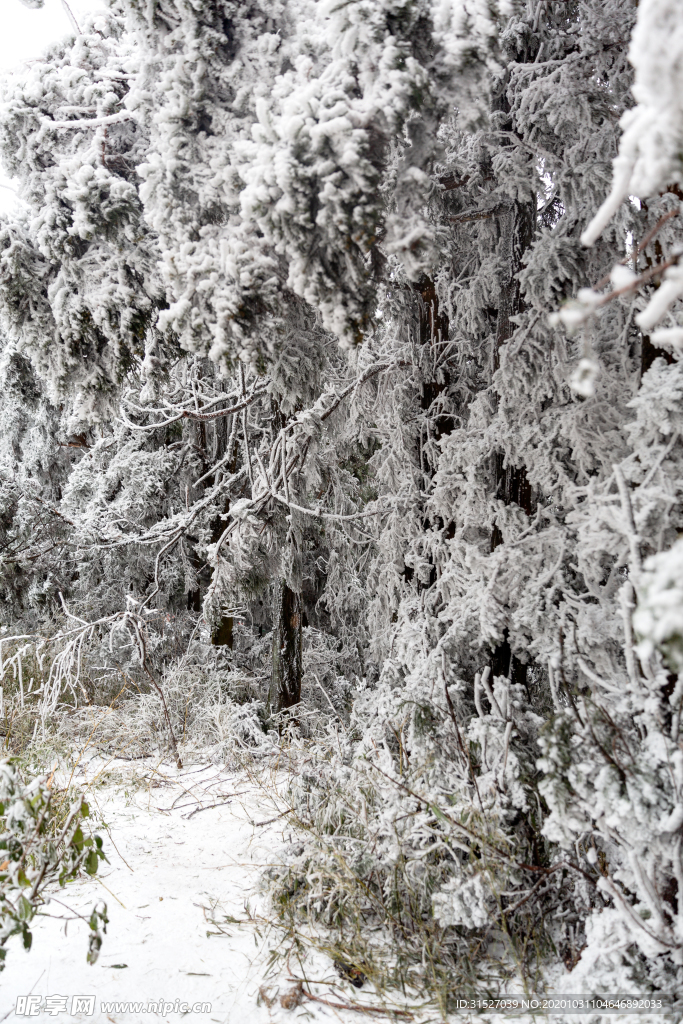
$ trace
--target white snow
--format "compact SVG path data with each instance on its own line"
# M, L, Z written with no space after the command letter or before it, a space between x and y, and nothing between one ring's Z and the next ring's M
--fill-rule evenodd
M110 862L97 878L83 878L55 894L68 908L88 915L95 901L106 900L110 921L98 963L91 967L86 961L88 923L43 918L35 919L33 947L27 955L17 939L10 943L0 991L0 1020L22 1020L14 1013L18 995L69 996L93 994L97 996L95 1015L41 1012L31 1020L97 1021L190 1020L231 1024L289 1020L304 1012L308 1020L359 1020L359 1015L307 1003L295 1012L280 1007L279 996L293 989L286 970L266 979L269 951L281 938L259 919L266 902L258 892L260 875L290 837L286 816L262 827L255 823L275 817L279 811L253 774L220 769L210 764L190 764L180 771L166 762L117 760L108 765L98 755L76 773L75 782L87 790L93 822L104 821L109 828L101 833ZM211 1012L102 1012L102 1001L210 1002ZM345 986L320 955L312 963L316 979L326 974L339 991L319 991L329 999L346 999ZM45 910L51 915L68 915L54 900ZM261 986L272 1005L258 999ZM225 923L226 916L241 923Z

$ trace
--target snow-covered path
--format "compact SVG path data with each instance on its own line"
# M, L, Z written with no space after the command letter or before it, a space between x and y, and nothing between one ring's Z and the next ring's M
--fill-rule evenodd
M32 1020L127 1022L144 1020L173 1021L187 1020L239 1024L291 1020L304 1013L308 1020L363 1020L356 1014L308 1003L292 1011L281 1007L278 997L293 988L284 975L264 982L270 946L278 941L248 916L259 912L258 876L288 839L286 817L262 825L254 824L275 817L278 809L248 771L228 772L206 764L187 765L181 772L166 764L116 762L116 779L106 775L101 786L96 783L104 764L98 757L83 768L76 781L87 790L93 817L106 821L109 835L101 830L110 862L96 879L86 878L70 885L58 896L70 907L86 914L97 899L106 899L110 921L98 964L91 966L86 963L87 923L44 919L35 921L33 949L27 955L16 939L10 944L6 969L0 977L0 1021L27 1019L14 1013L19 995L68 996L67 1011L49 1015L44 1008ZM176 1003L210 1003L211 1010L158 1012L146 1009L149 1002ZM96 996L95 1012L71 1014L73 996ZM141 1002L146 1008L126 1011L103 1008L102 1002ZM52 901L47 911L57 915L61 909ZM258 995L265 983L266 1002ZM328 961L324 973L334 978ZM243 923L225 923L228 917Z

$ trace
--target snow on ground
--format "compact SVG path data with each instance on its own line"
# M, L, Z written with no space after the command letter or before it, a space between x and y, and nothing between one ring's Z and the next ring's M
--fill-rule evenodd
M10 941L5 972L0 977L0 1021L27 1019L16 1014L17 996L68 996L67 1010L51 1015L43 1008L32 1020L113 1022L190 1020L228 1024L263 1024L306 1017L308 1021L357 1021L370 1018L308 1001L291 1009L282 1008L279 998L294 989L284 964L279 976L265 978L270 949L279 943L279 935L254 919L266 907L258 891L260 875L290 837L285 817L277 816L279 808L249 770L227 771L210 764L188 764L183 770L151 761L115 762L115 775L99 756L80 768L75 781L87 791L93 819L104 821L109 828L102 834L110 864L102 867L99 877L77 880L56 895L71 908L88 915L96 900L106 899L110 921L98 963L92 966L86 963L88 924L41 918L35 921L33 947L27 954L16 939ZM319 955L310 962L315 977L331 982L316 990L330 1001L356 998L356 990L339 981L329 961ZM148 1011L148 1001L210 1003L210 1012ZM72 996L96 995L95 1013L72 1013ZM125 1012L102 1009L103 1002L139 1001L146 1007ZM54 901L47 912L67 914Z
M305 1019L310 1024L360 1024L364 1021L405 1020L426 1024L442 1019L437 1013L400 1013L402 1000L383 1004L400 1011L398 1017L376 1012L383 1003L366 985L360 992L338 976L328 958L312 950L303 963L282 956L271 967L273 950L286 951L281 932L266 923L267 903L259 885L264 871L296 837L282 812L285 806L278 796L279 779L268 768L223 769L211 763L187 761L183 769L150 758L130 761L96 756L78 764L72 781L87 794L94 830L102 836L109 861L95 878L84 877L57 891L45 911L51 916L34 920L32 950L27 954L16 937L9 942L5 971L0 974L0 1022L29 1019L17 999L31 995L42 997L31 1021L121 1023L190 1021L223 1024L283 1024ZM88 917L94 904L105 899L110 920L98 962L90 966L86 960L88 928L86 920L73 920L74 910ZM296 978L307 978L307 990L322 1002L297 998ZM92 1013L74 1008L73 997L95 997ZM506 1021L509 1015L477 1016L479 1023ZM471 1024L468 1013L452 1018L460 1024ZM514 1015L517 1024L532 1024L525 1015ZM370 1013L359 1013L362 1004L375 1009ZM339 1008L351 1001L359 1010ZM109 1003L140 1005L112 1008Z

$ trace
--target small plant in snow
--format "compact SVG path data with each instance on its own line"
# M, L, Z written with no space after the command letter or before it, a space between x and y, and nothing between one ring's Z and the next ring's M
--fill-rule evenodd
M61 902L53 894L55 886L62 888L82 872L95 876L101 859L106 859L101 838L97 835L84 835L83 827L89 815L88 805L81 795L70 801L67 794L55 791L54 776L35 778L25 783L15 762L7 758L0 763L0 854L3 859L0 865L0 970L4 967L8 939L20 934L25 949L29 950L32 943L31 923L50 901ZM89 963L94 964L98 957L107 921L106 903L98 903L87 920L90 928L87 957Z

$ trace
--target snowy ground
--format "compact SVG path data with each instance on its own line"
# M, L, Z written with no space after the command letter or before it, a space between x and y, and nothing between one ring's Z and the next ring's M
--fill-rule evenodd
M10 941L5 971L0 974L0 1022L27 1019L28 1013L17 1013L17 998L33 995L42 998L31 1020L123 1024L190 1021L223 1024L280 1024L304 1019L311 1024L392 1020L428 1024L442 1019L436 1013L406 1013L402 1000L383 1004L400 1012L397 1016L381 1013L382 1001L366 985L359 991L338 976L328 958L312 950L302 964L286 957L282 933L265 922L267 906L259 884L264 870L294 837L282 809L277 778L267 767L226 770L208 762L187 763L181 771L170 762L106 760L99 756L79 762L72 781L86 793L95 829L102 836L110 863L103 865L96 879L86 877L68 885L46 909L53 916L36 919L33 928L33 948L26 954L17 938ZM86 962L88 927L85 921L73 920L73 910L88 916L95 902L106 900L110 922L98 962L93 967ZM94 997L93 1013L74 1010L73 997ZM320 1001L299 995L294 979L307 978L306 991ZM501 1024L509 1016L477 1017L479 1024ZM455 1016L451 1024L471 1024L468 1013ZM138 1007L111 1008L108 1003L138 1003ZM518 1024L532 1024L522 1015L513 1017ZM283 954L272 962L274 949Z
M87 790L92 813L108 824L108 834L100 829L110 861L96 879L86 878L68 886L59 896L72 909L88 913L96 900L106 899L110 922L98 964L91 966L86 963L87 923L42 918L35 922L33 948L28 954L12 939L4 972L0 977L0 1021L26 1019L15 1012L19 995L67 996L67 1010L49 1014L44 1007L32 1020L73 1021L215 1021L224 1024L257 1024L304 1018L309 1021L356 1021L382 1019L305 1000L289 1009L281 1006L280 997L295 990L285 963L266 978L270 951L281 939L258 920L263 906L258 890L260 874L289 838L285 816L260 826L280 810L250 771L229 772L208 764L189 764L180 772L166 763L117 761L107 766L98 757L79 769L75 781ZM359 998L359 993L337 977L330 962L319 955L306 964L311 976L326 982L311 989L330 1002ZM149 1001L176 1002L210 1003L211 1011L149 1010ZM94 1014L71 1013L73 996L96 996ZM110 1001L143 1003L144 1008L111 1010L101 1005ZM54 902L47 909L53 914L66 913Z

